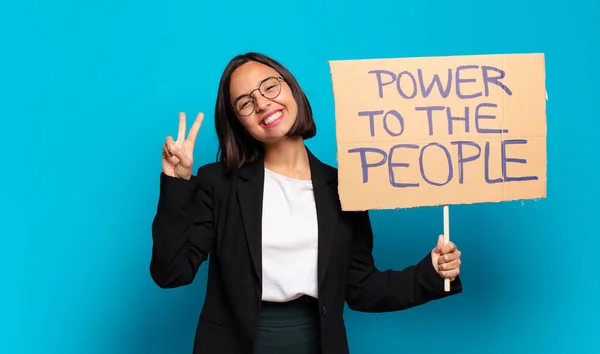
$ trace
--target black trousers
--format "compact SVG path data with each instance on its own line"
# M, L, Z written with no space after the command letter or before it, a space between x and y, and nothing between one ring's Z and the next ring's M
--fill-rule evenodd
M304 296L298 299L284 303L263 302L258 327L257 339L254 354L320 354L320 336L318 303L315 298Z

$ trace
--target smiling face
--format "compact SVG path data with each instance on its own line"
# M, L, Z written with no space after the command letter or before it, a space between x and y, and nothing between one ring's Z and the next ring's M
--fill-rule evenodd
M271 67L258 62L250 61L240 66L233 72L230 82L230 91L231 103L241 124L254 139L267 144L272 144L285 137L295 123L298 113L298 106L288 85L279 72Z

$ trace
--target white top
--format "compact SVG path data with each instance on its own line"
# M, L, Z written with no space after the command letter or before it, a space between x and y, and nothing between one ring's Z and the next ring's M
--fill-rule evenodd
M312 180L297 180L265 169L264 194L262 225L262 274L263 284L262 301L285 302L307 295L317 298L317 266L318 244L318 228L316 210L312 184Z

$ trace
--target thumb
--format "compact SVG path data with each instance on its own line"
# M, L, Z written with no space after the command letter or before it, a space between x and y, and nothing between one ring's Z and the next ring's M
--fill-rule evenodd
M173 155L179 159L179 163L182 167L187 169L187 168L191 167L192 162L190 157L187 156L181 148L175 145L171 145L170 147L170 151Z
M434 252L439 253L441 253L442 250L444 245L444 235L439 235L437 244L434 250Z

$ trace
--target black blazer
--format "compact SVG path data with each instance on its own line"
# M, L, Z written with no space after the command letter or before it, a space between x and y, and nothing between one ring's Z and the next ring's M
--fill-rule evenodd
M261 303L261 217L263 196L264 160L246 166L236 173L228 175L222 163L213 163L202 166L191 180L184 180L161 174L158 208L152 225L153 245L150 272L153 280L162 288L172 288L191 284L200 265L209 258L209 267L205 301L201 311L194 346L193 354L251 354ZM459 277L452 283L451 292L444 292L443 280L434 270L429 252L420 262L401 271L377 270L372 256L373 236L368 212L342 212L337 191L337 169L322 163L308 150L316 204L319 228L318 284L323 354L349 354L343 314L345 302L353 310L367 312L382 312L402 310L463 291Z

